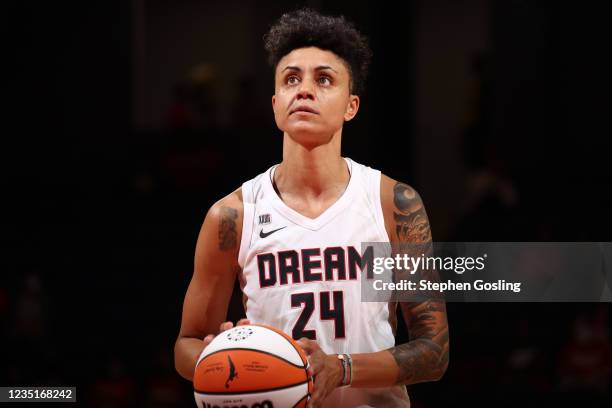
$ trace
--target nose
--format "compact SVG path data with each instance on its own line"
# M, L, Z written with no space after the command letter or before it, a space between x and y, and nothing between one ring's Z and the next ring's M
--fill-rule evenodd
M297 95L297 99L307 99L314 100L314 97L313 86L310 80L305 79L300 82L300 86L299 86Z

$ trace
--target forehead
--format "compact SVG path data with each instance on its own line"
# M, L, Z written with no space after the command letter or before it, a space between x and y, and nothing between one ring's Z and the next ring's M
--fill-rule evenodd
M287 66L296 67L302 70L310 70L320 66L328 66L335 70L336 72L348 74L348 68L346 62L334 53L330 51L321 49L316 47L305 47L293 50L282 58L279 62L276 69L277 73L282 72Z

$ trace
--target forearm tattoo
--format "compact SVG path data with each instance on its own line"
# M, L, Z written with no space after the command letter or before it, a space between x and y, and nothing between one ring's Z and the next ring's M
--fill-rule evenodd
M408 315L408 321L410 337L410 342L395 347L390 350L399 368L397 383L404 384L410 384L427 381L437 380L442 376L448 366L449 356L449 337L444 300L434 299L416 303L401 303L403 313Z
M235 249L237 245L237 239L236 220L238 217L238 213L236 209L229 207L222 207L220 210L220 217L218 234L219 250L225 251Z
M410 336L410 341L389 350L394 358L399 369L397 384L409 384L439 379L447 368L449 359L449 338L444 297L439 292L420 294L425 297L416 302L404 302L400 304L407 323ZM411 244L407 246L411 256L431 255L433 251L430 227L423 203L417 192L408 185L398 182L394 187L394 215L396 239L400 244ZM440 280L436 270L419 270L419 278L432 280Z

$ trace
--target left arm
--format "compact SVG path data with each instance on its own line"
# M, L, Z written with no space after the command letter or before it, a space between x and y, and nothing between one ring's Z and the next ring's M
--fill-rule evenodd
M372 387L389 386L397 384L412 384L422 382L439 380L447 369L449 358L449 335L444 297L437 292L425 293L425 298L412 302L401 302L400 306L410 335L408 342L384 351L352 355L353 361L353 376L352 387ZM381 182L381 198L387 231L392 243L397 246L409 244L413 248L408 255L418 255L422 253L428 256L433 254L431 231L427 215L422 201L418 193L408 185L395 181L383 175ZM420 278L436 281L440 278L435 270L419 270Z
M352 354L353 368L352 387L386 387L398 384L409 384L439 380L447 369L449 358L449 338L445 302L443 296L431 292L427 298L418 301L400 303L410 337L408 342L389 349L371 353ZM422 200L416 191L407 185L382 176L381 185L381 199L385 220L385 225L391 242L397 244L414 244L418 249L419 256L422 252L427 256L433 253L431 233L428 220ZM303 338L300 342L311 357L312 371L318 375L312 400L315 404L329 394L335 387L339 386L342 378L342 368L335 355L325 355L314 342ZM422 277L431 281L438 280L437 271L422 271Z
M396 383L411 384L421 382L439 380L447 369L449 358L449 336L444 296L438 292L424 293L425 297L413 302L401 302L400 306L410 335L408 342L387 350L392 355L398 370ZM416 255L433 256L433 250L430 226L424 205L418 193L412 187L383 176L381 183L381 196L387 229L392 243L407 244L416 249ZM418 277L437 282L440 278L435 270L421 269Z

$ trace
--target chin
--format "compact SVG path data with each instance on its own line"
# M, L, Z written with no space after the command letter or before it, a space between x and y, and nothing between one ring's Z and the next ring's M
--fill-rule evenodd
M318 123L311 123L305 121L297 123L293 123L282 130L288 134L291 139L300 144L305 146L314 147L329 143L332 139L333 135L337 132L338 129L330 129L329 126L322 126Z
M333 131L321 129L317 127L309 126L297 126L287 130L289 137L297 143L310 148L329 143L334 133Z

